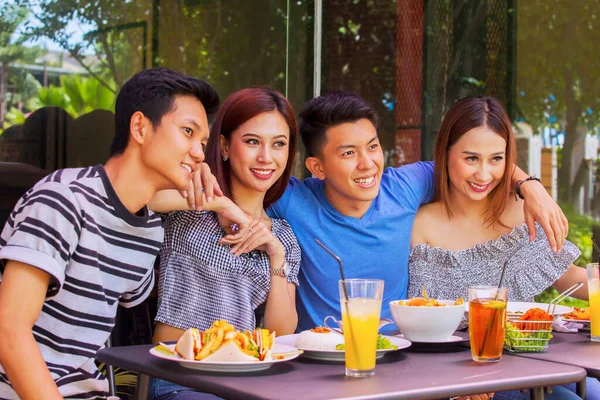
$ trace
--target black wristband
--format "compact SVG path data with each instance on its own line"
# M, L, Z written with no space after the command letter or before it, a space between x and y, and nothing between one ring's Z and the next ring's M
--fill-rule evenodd
M524 197L521 191L521 186L524 182L533 180L537 181L541 183L541 182L540 178L534 176L530 176L524 180L519 180L516 182L515 189L515 200L521 199L524 200Z

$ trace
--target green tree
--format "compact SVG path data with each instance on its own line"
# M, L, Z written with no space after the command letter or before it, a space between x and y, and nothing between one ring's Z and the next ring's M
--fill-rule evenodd
M5 114L7 110L7 85L9 78L9 66L19 60L23 61L32 60L39 54L39 49L26 47L22 44L30 38L26 35L19 35L16 29L27 19L28 11L25 7L7 3L0 6L0 129L4 127Z
M149 19L148 12L151 8L151 1L94 0L14 0L20 5L29 9L39 10L34 17L25 22L24 28L28 35L35 38L49 38L69 53L88 73L109 90L116 93L121 85L134 73L142 69L145 64L142 59L143 49L139 48L148 35L146 31ZM82 37L72 29L72 24L79 25L80 29L85 31ZM132 21L141 21L133 24Z
M517 21L517 105L522 118L533 126L535 130L545 126L551 126L565 131L565 139L562 151L562 161L558 171L559 197L562 201L573 204L584 181L584 174L578 174L582 160L578 147L587 131L598 124L598 115L600 111L600 99L597 94L600 89L600 61L597 56L600 52L600 0L581 0L574 2L567 0L529 0L518 2Z

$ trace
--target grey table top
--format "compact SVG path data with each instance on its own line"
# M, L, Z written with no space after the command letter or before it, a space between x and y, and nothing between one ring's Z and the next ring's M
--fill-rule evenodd
M587 371L588 375L592 377L600 378L600 342L591 342L589 331L580 333L561 333L553 332L553 337L550 341L546 353L514 353L518 356L527 358L554 362L576 366L583 368Z
M174 362L153 357L149 353L150 345L108 348L98 352L97 359L103 362L191 387L226 398L263 399L328 399L332 398L361 399L436 399L468 394L557 385L581 381L586 377L586 371L579 367L508 355L504 355L500 362L491 364L478 364L472 361L469 348L456 348L453 352L427 353L400 351L390 353L377 363L375 376L361 379L344 377L344 363L328 363L299 358L289 362L274 364L269 370L253 373L221 374L196 371L185 368Z

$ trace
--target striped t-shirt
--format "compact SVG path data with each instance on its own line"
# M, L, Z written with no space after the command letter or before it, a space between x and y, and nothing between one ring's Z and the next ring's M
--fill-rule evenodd
M107 382L94 365L94 355L104 345L114 325L117 306L133 307L143 301L151 291L154 282L153 264L163 238L163 231L160 218L145 207L135 215L130 213L118 198L102 165L87 168L58 170L40 181L21 198L13 210L0 236L0 280L7 260L14 260L28 264L47 272L51 277L43 308L33 328L33 333L45 362L63 397L90 398L104 398L108 388ZM18 399L2 367L0 364L0 399Z

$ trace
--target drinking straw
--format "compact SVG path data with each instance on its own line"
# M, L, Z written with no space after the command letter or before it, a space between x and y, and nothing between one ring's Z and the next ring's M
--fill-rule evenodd
M339 267L340 275L343 282L342 284L344 299L344 304L348 317L350 316L348 306L348 296L346 287L345 282L346 281L341 258L339 257L329 249L321 242L315 238L315 242L320 246L327 252L335 259L337 260ZM354 339L353 333L349 323L348 329L351 337L352 337L352 341L355 346L357 345ZM355 351L357 358L358 360L358 351ZM343 327L344 331L346 327ZM350 321L350 318L347 319Z
M334 258L338 261L339 268L342 281L343 280L345 280L345 277L342 262L340 258L334 253L330 250L321 242L317 239L314 241L318 244ZM344 292L347 300L347 295L344 288Z
M512 258L524 245L524 243L516 248L504 262L498 286L494 300L497 301L499 300L499 291L502 286L503 281L508 263ZM483 352L486 344L487 339L494 324L499 309L494 309L492 316L492 318L488 324L485 335L484 334L482 345L478 353L478 357L482 357Z
M596 251L598 257L597 262L600 262L600 247L597 243L594 237L592 239L592 243Z

